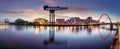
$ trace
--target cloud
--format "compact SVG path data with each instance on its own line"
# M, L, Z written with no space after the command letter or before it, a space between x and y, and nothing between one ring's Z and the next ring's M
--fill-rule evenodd
M56 0L43 0L47 3L52 4L58 4L54 1Z
M0 13L3 12L1 13L12 15L17 15L25 17L39 18L45 18L49 19L49 11L44 11L43 9L43 5L39 6L37 6L37 7L33 9L31 8L24 9L19 11L1 11ZM59 16L79 16L79 14L89 11L89 9L77 7L72 7L74 8L69 8L66 10L64 10L56 11L56 17Z
M88 8L76 7L72 7L74 8L69 8L66 10L62 10L55 13L62 14L70 14L71 13L82 14L90 12L92 10L86 9Z
M57 1L58 0L41 0L46 4L55 6L60 5Z
M34 9L30 8L29 8L18 11L14 11L10 10L12 11L4 10L0 10L0 14L3 15L9 16L12 17L17 17L15 16L20 17L29 17L30 18L31 16L32 20L34 18L48 18L49 14L48 11L43 11L42 6L39 6ZM47 14L46 15L46 13L47 13Z

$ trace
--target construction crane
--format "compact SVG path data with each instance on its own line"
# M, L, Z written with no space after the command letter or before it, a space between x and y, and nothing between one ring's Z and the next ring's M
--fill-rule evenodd
M43 10L49 11L49 20L50 24L55 24L55 11L60 10L64 10L68 9L68 7L64 7L54 6L50 6L46 5L42 7L45 9Z

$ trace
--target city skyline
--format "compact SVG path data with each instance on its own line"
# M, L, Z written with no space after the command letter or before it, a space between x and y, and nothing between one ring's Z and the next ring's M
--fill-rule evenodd
M89 16L93 17L93 19L98 20L99 16L103 13L107 13L111 18L113 22L117 22L120 21L119 18L120 20L120 16L119 12L120 14L119 8L120 10L120 6L116 6L120 4L119 1L120 0L113 0L115 1L111 0L90 0L92 1L88 0L1 0L0 3L0 22L4 22L5 17L6 18L9 18L11 22L12 21L13 21L19 18L29 21L33 21L33 19L40 18L44 18L48 20L49 20L49 14L48 12L43 10L43 6L45 5L56 6L67 6L68 8L68 10L58 11L56 13L56 17L59 18L64 18L61 16L76 17L80 17L81 19L85 19Z

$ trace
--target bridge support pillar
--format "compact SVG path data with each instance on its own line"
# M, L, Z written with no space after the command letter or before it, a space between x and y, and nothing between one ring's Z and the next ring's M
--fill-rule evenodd
M110 30L114 29L113 28L113 24L110 24Z

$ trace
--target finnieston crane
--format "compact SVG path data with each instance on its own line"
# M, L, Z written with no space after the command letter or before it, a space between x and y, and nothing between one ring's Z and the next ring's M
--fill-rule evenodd
M68 8L69 7L64 7L54 6L50 6L46 5L42 7L45 9L43 10L49 11L49 20L50 24L55 24L55 11L60 10L67 10Z

